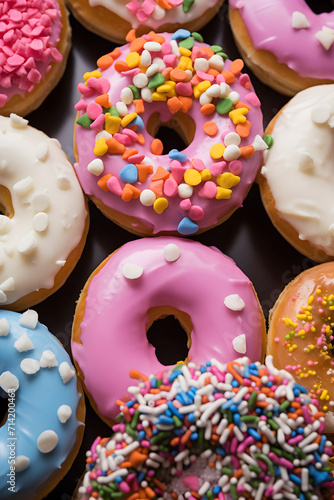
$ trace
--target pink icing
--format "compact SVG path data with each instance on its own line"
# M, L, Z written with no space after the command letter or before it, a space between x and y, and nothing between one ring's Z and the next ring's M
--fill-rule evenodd
M327 51L315 37L316 33L322 30L323 26L334 29L334 11L330 13L315 14L304 0L230 0L229 4L231 8L239 10L254 45L256 49L262 49L273 53L280 63L284 63L303 77L309 77L334 80L334 44ZM298 29L292 28L292 15L295 11L303 13L311 25L309 28Z
M9 0L0 3L0 65L1 69L0 76L0 106L4 105L10 98L17 94L24 96L26 92L31 92L49 70L51 62L58 62L62 60L62 56L56 47L59 39L62 26L61 21L61 12L58 2L54 0Z
M150 103L144 101L145 112L139 116L144 120L145 127L141 132L145 139L145 145L134 143L130 147L136 148L139 154L144 154L147 158L145 162L153 166L153 174L159 165L170 170L178 184L182 183L185 171L191 167L191 160L197 158L198 164L210 170L213 176L219 175L224 171L228 172L228 163L211 159L210 150L213 144L221 142L221 132L235 132L236 126L228 115L221 115L216 112L210 115L205 115L200 112L201 105L197 99L193 99L193 106L187 113L194 121L196 125L195 135L191 144L182 151L188 158L182 163L170 159L168 155L155 155L150 152L150 145L153 139L146 130L147 121L153 112L159 112L161 121L166 122L173 117L165 102L154 101ZM156 234L162 231L176 231L182 218L189 217L189 213L180 207L181 198L177 195L168 198L168 208L161 214L156 213L152 206L145 206L137 199L125 202L113 192L105 192L97 184L98 178L87 170L87 165L98 156L93 153L96 131L80 126L76 126L76 143L78 148L79 162L74 165L80 182L86 194L94 196L102 201L106 206L124 214L135 217ZM232 195L230 199L215 199L215 178L210 179L208 186L203 182L194 188L191 204L202 208L203 216L200 220L196 219L196 223L200 229L210 227L242 204L244 198L255 177L262 160L262 151L257 151L250 159L242 159L243 168L240 183L232 188ZM112 85L108 93L110 102L114 105L121 100L121 90L132 83L132 78L118 72L112 66L101 71L102 77L97 79L89 78L87 85L79 84L78 89L85 97L85 103L89 106L98 95L89 84L91 80L102 83L112 81ZM262 116L259 103L252 97L247 119L252 124L249 136L241 139L240 147L252 144L256 135L263 135ZM122 159L122 155L106 154L101 157L104 164L104 170L100 177L109 174L117 177L123 189L125 183L120 179L119 172L131 161ZM232 90L240 94L240 100L245 103L247 96L253 95L254 90L250 83L248 75L239 74L230 86ZM209 120L215 122L218 128L216 136L210 137L203 132L203 125ZM153 175L149 174L145 182L133 184L142 191L150 188ZM117 60L124 60L129 51L129 44L120 47L121 55ZM163 53L168 51L167 42L171 41L172 35L164 33L166 41L163 45ZM195 47L200 57L206 56L197 48L206 44L195 41ZM129 114L136 110L133 103L127 106ZM226 60L224 67L224 71L229 69L232 61ZM81 100L77 108L83 115L84 109ZM161 54L152 52L152 59ZM223 75L218 74L222 78L216 81L224 81ZM185 86L181 84L181 90L185 91ZM196 74L194 78L200 78Z
M170 237L158 237L153 239L141 239L127 243L114 254L90 283L85 304L85 312L81 326L81 344L72 341L72 352L83 373L85 385L97 404L99 412L106 417L114 418L119 411L115 401L126 394L127 387L133 383L128 374L132 367L145 374L161 372L165 367L157 361L154 347L148 343L146 335L147 311L152 307L167 305L174 307L188 314L193 324L192 341L188 356L197 364L214 357L223 362L230 361L241 355L233 348L232 342L235 337L246 334L246 356L255 361L261 358L262 337L261 314L251 283L233 261L215 248L209 248L195 241ZM143 274L139 279L129 280L123 276L122 270L126 262L143 267ZM225 296L238 293L246 305L241 311L230 310L224 303ZM182 254L175 262L167 262L164 257L164 247L171 243L177 244Z

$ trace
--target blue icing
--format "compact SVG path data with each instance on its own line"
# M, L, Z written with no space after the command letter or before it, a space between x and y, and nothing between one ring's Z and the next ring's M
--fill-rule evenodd
M9 371L19 379L20 386L16 393L15 401L16 405L15 412L16 456L23 455L30 459L30 465L24 470L15 473L15 500L31 500L37 497L39 491L45 487L56 474L76 442L77 430L80 424L76 418L77 407L81 396L77 390L77 381L75 375L68 383L64 384L58 370L60 363L67 362L73 370L70 358L58 340L49 332L45 326L38 323L34 330L23 327L18 324L21 314L9 311L0 311L0 318L6 318L11 326L8 336L0 336L0 375L5 371ZM7 446L9 434L7 423L0 429L0 498L4 500L13 498L13 492L8 491L7 475L10 471L8 463L9 450ZM26 358L31 358L39 361L45 350L51 350L54 354L58 363L58 367L42 368L34 375L27 375L20 368L21 361ZM44 430L52 430L57 433L59 440L55 449L49 453L41 453L37 447L37 438ZM14 342L26 332L34 345L34 349L24 352L19 352L14 347ZM69 405L72 410L72 415L66 423L62 424L58 419L57 410L62 405Z

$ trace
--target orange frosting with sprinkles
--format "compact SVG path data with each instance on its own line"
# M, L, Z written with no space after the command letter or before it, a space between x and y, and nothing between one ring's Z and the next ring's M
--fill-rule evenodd
M333 355L334 339L334 263L326 263L305 271L285 288L271 312L270 319L268 353L273 354L276 365L289 371L299 383L306 387L311 394L319 400L321 410L327 412L334 412L334 359Z

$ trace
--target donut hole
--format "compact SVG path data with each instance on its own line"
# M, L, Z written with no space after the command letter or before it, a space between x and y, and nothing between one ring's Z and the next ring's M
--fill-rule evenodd
M148 311L149 321L146 331L148 341L155 349L156 356L158 360L162 365L166 366L175 364L180 361L184 361L187 357L191 343L190 335L193 328L189 315L170 306L158 307L152 308Z
M0 388L0 428L4 426L7 420L8 416L8 398L7 393Z
M11 194L8 188L2 185L0 185L0 214L8 217L11 218L14 216L14 211L13 207Z
M190 145L194 138L195 134L196 126L194 121L188 114L180 112L175 113L169 120L165 122L161 121L160 114L159 112L154 112L149 118L147 124L147 131L152 137L160 139L163 145L163 154L168 154L171 149L178 149L180 152Z
M331 13L334 9L334 5L333 0L306 0L306 2L311 9L315 14L320 14L326 12Z

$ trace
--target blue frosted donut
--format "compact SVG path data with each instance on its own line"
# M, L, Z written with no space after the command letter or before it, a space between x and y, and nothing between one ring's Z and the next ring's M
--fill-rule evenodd
M29 310L22 314L1 310L0 315L0 396L8 399L8 413L6 422L0 429L0 499L29 500L43 498L65 474L71 465L81 443L84 428L83 423L85 412L84 402L70 358L58 340L50 333L46 327L38 322L38 316L35 311Z

